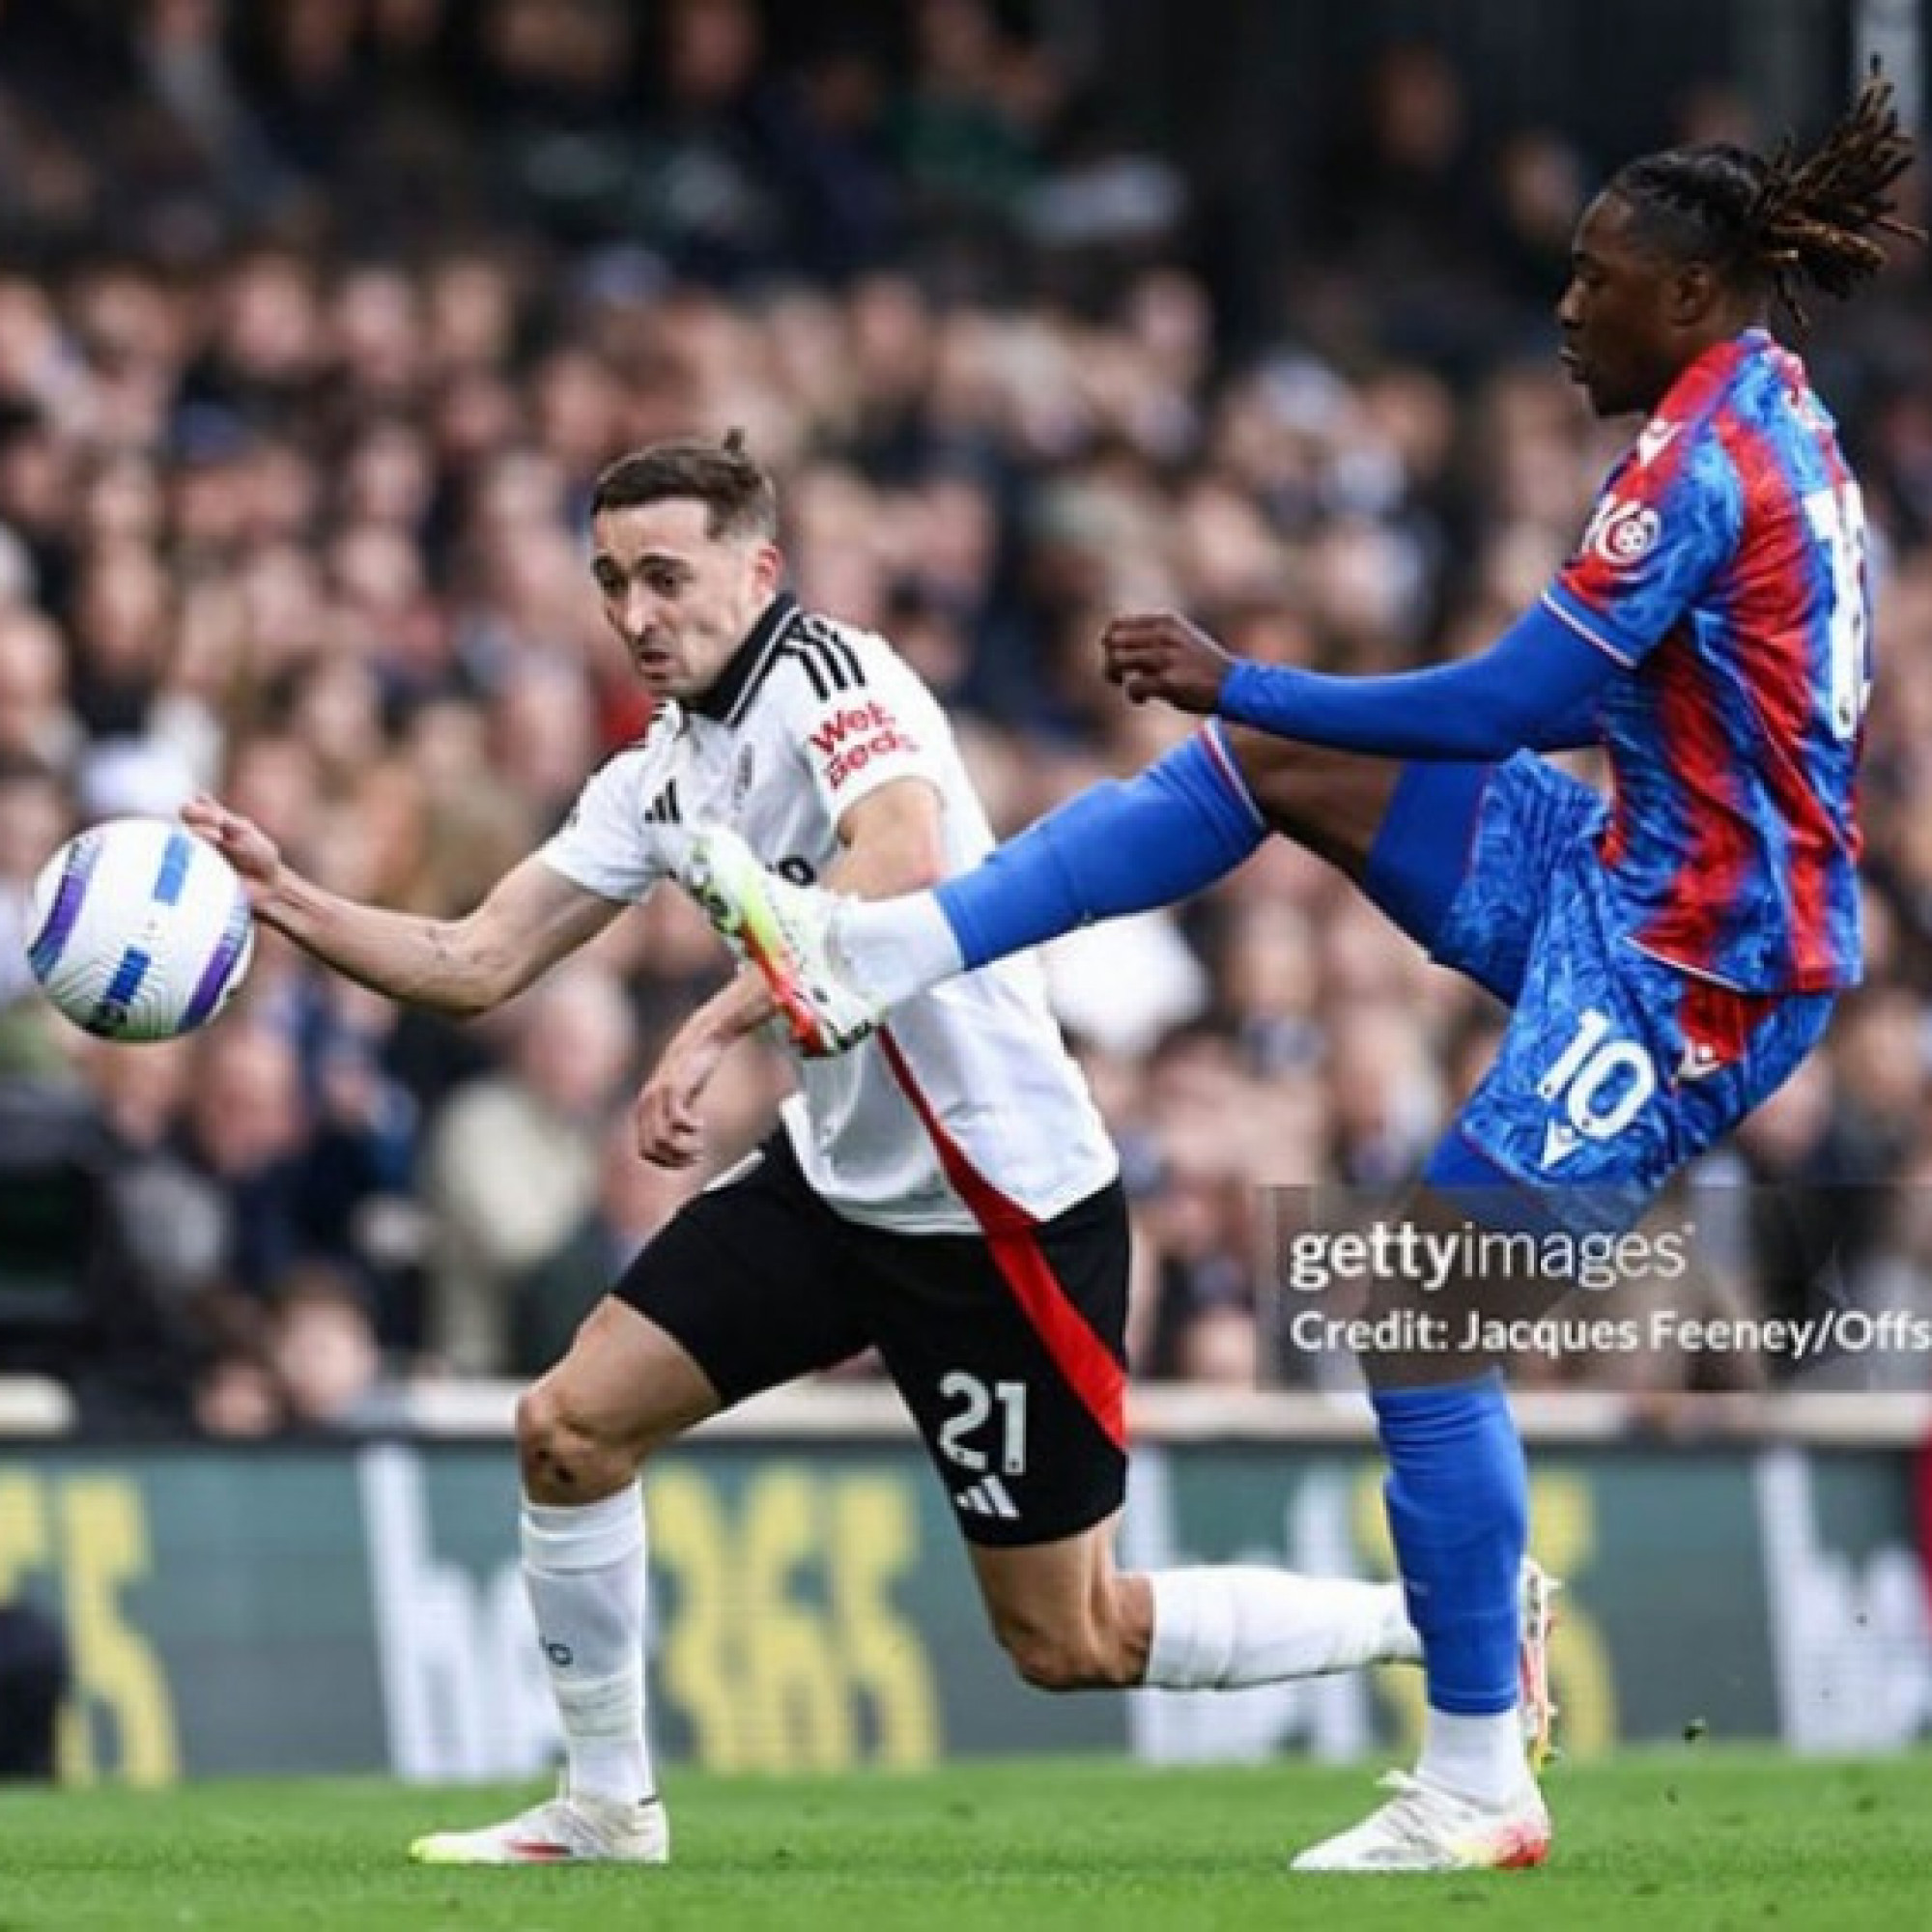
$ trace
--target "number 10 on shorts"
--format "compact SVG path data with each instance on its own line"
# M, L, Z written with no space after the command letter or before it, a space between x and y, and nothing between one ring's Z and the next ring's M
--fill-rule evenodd
M1024 1474L1027 1455L1026 1383L1012 1379L990 1383L969 1373L954 1371L945 1376L937 1385L941 1397L958 1406L943 1422L936 1438L940 1452L956 1465L977 1473L986 1471L992 1460L986 1450L966 1439L982 1434L991 1419L991 1434L1001 1474Z
M1608 1140L1631 1123L1657 1090L1657 1075L1650 1055L1633 1040L1610 1037L1612 1022L1601 1009L1585 1009L1570 1042L1538 1085L1538 1096L1547 1101L1563 1100L1564 1121L1550 1122L1546 1131L1542 1165L1551 1168L1574 1151L1582 1139Z

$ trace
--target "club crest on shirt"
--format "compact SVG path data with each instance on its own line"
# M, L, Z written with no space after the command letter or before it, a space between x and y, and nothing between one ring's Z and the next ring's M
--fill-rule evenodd
M1655 546L1661 532L1661 517L1650 505L1606 497L1598 508L1583 535L1583 550L1613 568L1625 568L1641 560Z

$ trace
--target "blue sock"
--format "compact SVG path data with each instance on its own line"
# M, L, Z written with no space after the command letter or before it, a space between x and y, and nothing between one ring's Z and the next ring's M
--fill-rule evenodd
M1384 1497L1411 1622L1422 1639L1428 1701L1435 1709L1463 1716L1488 1716L1510 1710L1518 1696L1519 1574L1527 1537L1527 1478L1524 1458L1498 1371L1467 1382L1436 1387L1375 1391L1372 1398L1390 1468Z
M941 885L935 895L969 968L981 966L1092 922L1172 903L1196 893L1243 862L1266 835L1265 824L1232 768L1225 747L1204 731L1130 781L1103 782L1075 796L992 853L982 865Z

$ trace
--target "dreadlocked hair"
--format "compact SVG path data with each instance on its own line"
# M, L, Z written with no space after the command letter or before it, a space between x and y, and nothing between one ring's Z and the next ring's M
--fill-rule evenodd
M1843 299L1881 269L1887 256L1874 232L1924 242L1925 232L1897 218L1889 189L1914 160L1914 143L1899 122L1890 83L1875 62L1852 105L1810 153L1801 156L1788 135L1770 158L1729 143L1705 143L1669 150L1630 162L1609 182L1607 189L1634 208L1650 239L1681 259L1710 261L1723 271L1766 282L1801 330L1809 325L1800 293L1808 286Z

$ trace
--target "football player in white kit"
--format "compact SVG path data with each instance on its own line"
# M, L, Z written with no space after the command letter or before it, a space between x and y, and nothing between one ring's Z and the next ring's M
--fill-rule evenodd
M1123 1343L1129 1237L1115 1153L1049 1014L1035 961L1022 956L922 995L845 1059L804 1061L781 1127L752 1160L700 1193L643 1251L517 1409L523 1565L564 1735L566 1763L558 1795L502 1823L417 1839L412 1855L438 1863L667 1860L670 1838L645 1735L646 1530L638 1474L648 1456L722 1407L875 1347L916 1421L957 1515L994 1633L1025 1679L1043 1688L1233 1688L1419 1656L1399 1585L1307 1577L1249 1565L1122 1575L1112 1550L1124 1487ZM239 867L261 918L340 971L397 998L470 1014L508 999L675 871L693 823L731 825L769 866L867 897L908 894L978 862L993 843L942 710L886 640L804 610L782 589L775 488L734 434L722 443L662 443L613 464L592 496L593 572L611 624L659 707L645 735L592 775L566 825L461 922L431 922L348 902L294 873L261 831L210 799L184 814ZM641 1151L671 1166L698 1155L695 1100L720 1055L774 1012L758 976L745 972L679 1028L638 1109Z

